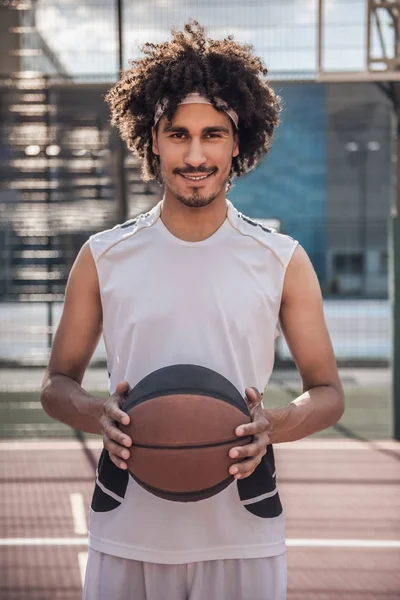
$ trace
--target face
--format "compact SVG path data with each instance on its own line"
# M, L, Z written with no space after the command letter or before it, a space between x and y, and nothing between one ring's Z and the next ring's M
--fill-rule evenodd
M170 124L164 116L160 121L156 130L152 129L153 141L153 152L158 155L160 159L161 175L166 187L166 194L173 194L178 201L187 206L192 207L206 206L220 196L225 196L226 186L230 174L232 158L239 154L238 137L234 130L234 126L229 116L222 112L216 110L212 105L202 104L185 104L178 107Z

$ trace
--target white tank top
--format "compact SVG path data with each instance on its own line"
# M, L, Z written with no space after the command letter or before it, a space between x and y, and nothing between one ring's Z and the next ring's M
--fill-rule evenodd
M91 236L90 247L97 267L103 313L103 331L109 375L109 393L114 392L119 381L127 380L132 388L144 377L157 369L174 364L195 364L212 369L227 378L244 396L246 387L254 386L262 392L269 380L274 365L274 350L285 271L297 244L294 239L266 228L244 216L227 199L227 219L211 237L199 242L188 242L175 237L160 220L161 202L149 212L114 228ZM196 502L181 503L159 498L140 487L129 474L113 464L104 449L100 458L90 514L89 543L92 548L107 554L149 562L173 564L219 559L266 557L285 552L284 516L277 491L273 450L269 445L267 455L251 477L232 482L225 490L210 498Z

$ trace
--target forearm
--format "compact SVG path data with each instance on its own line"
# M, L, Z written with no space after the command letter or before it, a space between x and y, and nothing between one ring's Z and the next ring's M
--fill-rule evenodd
M41 395L42 406L47 414L54 419L68 425L74 429L89 433L101 434L99 421L99 417L101 413L102 399L93 397L89 394L74 380L66 375L46 373L43 383Z
M285 407L270 410L264 409L265 416L271 425L270 442L275 443L286 442L298 440L317 432L332 426L341 418L344 410L344 401L342 391L332 386L317 386L305 392Z

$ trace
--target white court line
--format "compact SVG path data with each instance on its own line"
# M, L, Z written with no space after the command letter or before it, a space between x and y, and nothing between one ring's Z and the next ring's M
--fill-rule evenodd
M87 526L86 517L83 496L81 493L70 493L70 501L73 519L74 525L74 532L79 535L84 535L88 533Z
M296 450L296 452L300 450L362 450L366 451L387 450L395 450L400 451L400 442L392 440L367 440L364 442L356 440L344 439L314 439L306 438L292 442L287 442L275 444L274 447L277 451L286 450Z
M87 538L2 538L0 541L0 546L87 546L88 542Z
M400 549L400 540L371 540L349 539L297 539L293 538L286 541L287 547L299 547L310 548L315 547L319 548L323 547L330 548L355 548L359 549L366 548L396 549Z
M400 450L400 442L389 440L369 440L366 442L361 442L356 440L342 439L308 439L276 444L275 448L280 451L289 449L302 450L376 450L380 449L385 450ZM10 450L14 451L19 450L82 450L82 443L74 440L43 440L37 441L33 439L24 441L0 441L0 450ZM103 440L89 439L85 441L85 447L94 450L103 448Z
M400 540L385 540L351 539L312 539L290 538L286 540L287 547L302 547L306 548L317 547L323 547L332 548L336 547L347 548L365 548L400 549ZM0 541L0 546L87 546L88 541L87 538L2 538Z
M49 440L48 441L42 440L39 441L31 440L25 441L0 441L0 450L43 450L82 450L82 443L74 440L65 440L61 441ZM103 449L103 441L91 439L85 441L85 447L91 449Z
M87 563L88 553L86 552L79 552L78 555L78 559L80 575L82 587L83 589L84 584L86 568Z

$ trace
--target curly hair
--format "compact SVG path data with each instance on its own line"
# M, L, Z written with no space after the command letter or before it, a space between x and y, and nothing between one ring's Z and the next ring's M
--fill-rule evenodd
M239 114L239 155L232 159L230 178L244 174L251 170L269 150L275 127L279 124L280 99L266 81L267 69L260 58L253 54L253 45L236 43L231 35L221 41L207 37L205 28L196 21L190 20L181 32L172 28L172 40L160 44L146 43L140 48L144 55L141 59L129 61L129 68L123 72L121 78L107 93L105 99L110 107L112 125L116 125L129 150L142 160L142 175L145 182L154 179L161 183L159 156L152 152L152 129L156 104L162 99L167 99L168 105L165 115L171 121L180 101L189 93L196 92L209 98L216 109L221 110L215 103L214 98L220 98Z

